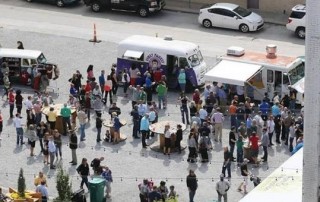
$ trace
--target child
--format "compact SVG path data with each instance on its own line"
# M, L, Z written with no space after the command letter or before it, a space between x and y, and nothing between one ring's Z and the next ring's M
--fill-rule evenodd
M106 181L106 197L108 198L112 197L110 196L111 190L111 184L113 181L112 177L112 173L110 169L108 167L104 167L102 174L102 176Z
M170 199L176 199L177 195L176 191L173 189L176 188L172 185L169 187L170 191L168 197Z
M177 129L176 136L175 145L177 149L179 154L181 154L181 141L183 138L182 126L179 124L177 125Z
M236 142L237 150L237 165L240 166L240 165L243 161L243 146L244 144L242 139L243 139L241 135L240 135L237 140Z

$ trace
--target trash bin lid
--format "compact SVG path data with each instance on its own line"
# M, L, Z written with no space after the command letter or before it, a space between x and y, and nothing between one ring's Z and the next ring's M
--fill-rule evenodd
M99 184L105 181L105 179L101 178L94 178L88 182L91 184Z

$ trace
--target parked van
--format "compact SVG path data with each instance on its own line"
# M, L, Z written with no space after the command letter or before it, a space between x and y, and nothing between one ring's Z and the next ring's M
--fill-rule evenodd
M47 62L47 60L42 52L37 50L13 49L0 48L0 62L2 70L0 77L2 80L3 76L4 68L7 66L9 69L9 79L11 83L21 84L26 85L30 85L31 82L38 74L43 75L47 75L48 79L50 79L53 77L53 73L55 73L55 80L59 76L58 72L57 65L52 64Z
M210 71L206 73L205 78L208 81L213 81L227 84L247 87L250 86L254 88L254 100L262 100L267 91L269 98L273 97L276 91L280 97L284 97L285 94L289 94L289 86L292 87L305 76L305 70L304 63L301 58L276 55L276 45L268 45L266 49L268 53L248 52L244 52L244 49L239 47L230 47L227 52L227 55L220 57L219 61ZM300 104L303 102L303 97L301 93L297 93L297 103Z
M186 89L190 90L191 89L203 85L204 83L203 77L207 70L206 64L204 60L198 45L188 42L175 40L171 37L162 38L138 35L134 35L127 38L119 43L118 49L117 68L117 74L121 73L125 67L129 70L134 64L138 68L142 76L146 71L153 72L158 68L162 69L162 74L166 76L167 80L167 84L169 88L177 88L178 84L177 78L181 68L185 69L186 77Z

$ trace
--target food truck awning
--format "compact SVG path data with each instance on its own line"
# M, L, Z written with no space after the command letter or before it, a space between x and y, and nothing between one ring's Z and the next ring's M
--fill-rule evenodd
M218 64L205 74L205 80L208 81L214 81L219 83L223 83L241 86L244 86L247 81L251 78L260 70L262 66L261 65L257 65L240 62L224 60L218 63Z
M300 93L304 93L304 83L305 79L303 78L301 79L293 85L291 87L298 91Z
M124 52L124 57L136 58L140 58L142 56L143 52L140 51L126 50L125 54Z

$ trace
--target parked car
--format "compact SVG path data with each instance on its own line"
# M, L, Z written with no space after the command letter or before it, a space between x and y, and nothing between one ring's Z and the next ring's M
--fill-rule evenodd
M84 0L85 5L91 7L92 11L97 12L99 12L104 9L108 9L121 10L137 12L141 17L147 17L151 11L152 12L161 11L164 7L166 4L165 0Z
M228 3L218 3L203 7L200 9L200 13L198 19L199 23L203 25L203 26L207 28L214 27L219 27L239 30L242 32L256 31L262 29L264 25L264 21L261 16L251 11L241 7L239 5Z
M57 5L59 7L64 7L66 5L78 3L81 0L25 0L28 2L43 2Z
M289 17L288 22L286 25L287 29L295 32L295 33L299 38L304 39L306 34L305 32L306 16L306 5L300 4L298 4L292 8L292 11Z

